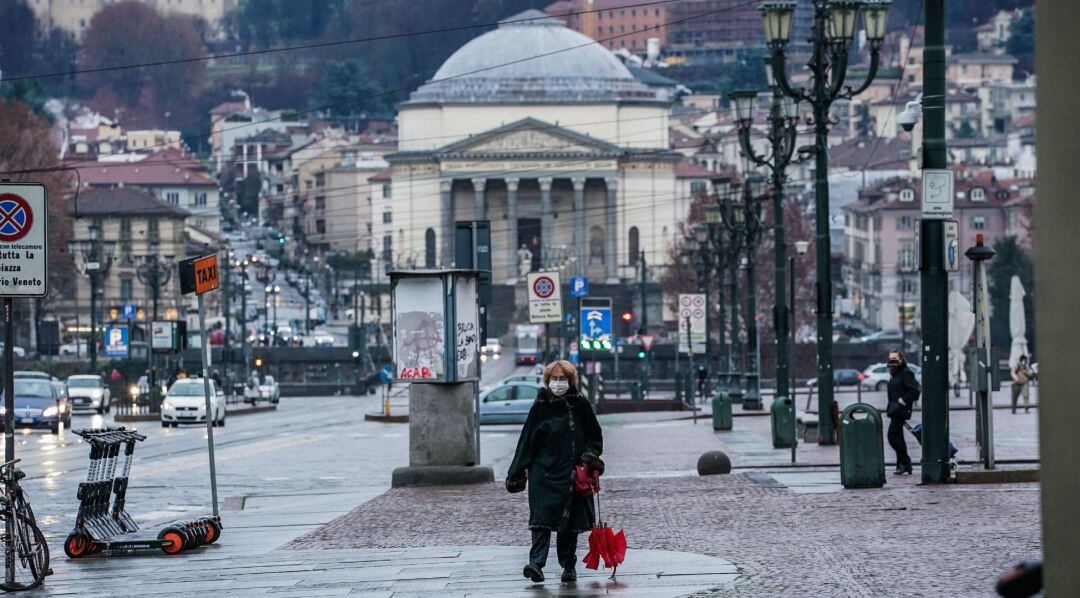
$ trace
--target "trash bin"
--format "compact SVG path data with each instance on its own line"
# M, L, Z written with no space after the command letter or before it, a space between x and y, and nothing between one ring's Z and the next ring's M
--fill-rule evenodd
M884 454L881 416L874 406L863 403L855 403L844 410L841 416L840 441L841 481L844 488L881 488L885 483Z
M770 410L772 433L772 444L774 448L790 448L794 442L795 415L794 402L790 397L778 396L772 403Z
M632 401L642 401L644 400L641 383L637 381L631 382L630 392Z
M714 431L730 431L733 427L733 421L732 406L730 398L727 392L719 391L714 395L712 402L712 419Z

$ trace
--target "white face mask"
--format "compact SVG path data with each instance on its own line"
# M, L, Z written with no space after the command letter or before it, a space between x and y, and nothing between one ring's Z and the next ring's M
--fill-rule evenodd
M569 382L566 380L556 380L549 380L548 387L553 394L557 396L563 396L568 392L569 386Z

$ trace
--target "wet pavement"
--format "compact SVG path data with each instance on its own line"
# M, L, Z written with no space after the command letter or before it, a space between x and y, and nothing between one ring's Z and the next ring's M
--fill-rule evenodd
M881 491L841 491L835 447L799 446L799 468L784 467L790 451L771 448L768 417L736 418L734 432L714 433L706 418L694 424L683 412L603 416L611 523L627 530L631 550L615 584L604 573L584 571L576 587L561 587L554 567L549 567L549 581L539 589L520 577L528 542L524 495L507 495L500 486L389 490L390 472L408 459L408 426L363 421L363 413L380 408L378 396L283 399L278 411L233 418L215 432L224 533L219 544L168 557L155 552L133 557L66 559L61 546L75 519L77 485L85 479L88 446L72 434L21 433L16 453L29 477L24 483L50 543L55 573L36 594L146 595L149 582L168 594L287 595L567 595L808 594L805 583L822 583L828 595L887 595L928 575L929 559L890 582L882 552L919 552L924 541L951 558L949 581L934 581L940 591L957 595L972 594L1013 559L1039 555L1038 485L918 488L915 477L892 478ZM129 512L153 533L150 523L209 513L210 499L204 427L168 429L146 423L135 425L150 437L137 448L127 503ZM999 457L1037 458L1036 416L997 412ZM517 440L517 426L484 426L482 461L503 476ZM699 453L718 448L730 452L737 474L700 479L692 472ZM964 438L974 421L972 412L953 412L952 431L963 452L971 450ZM100 416L76 416L75 427L106 424Z

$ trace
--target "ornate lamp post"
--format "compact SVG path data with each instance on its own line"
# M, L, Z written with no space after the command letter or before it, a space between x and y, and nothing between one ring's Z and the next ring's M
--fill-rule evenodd
M170 281L173 269L171 265L174 259L171 255L164 256L164 261L158 259L158 243L151 240L148 252L137 265L136 272L137 279L150 291L151 299L151 324L159 318L159 303L161 291ZM157 361L156 356L151 349L149 356L149 369L148 378L151 412L159 410L160 402L160 386L157 382Z
M98 308L98 299L102 293L102 283L110 269L116 247L116 241L106 241L102 239L103 233L100 226L92 224L89 228L89 238L80 240L72 240L67 243L70 254L81 256L80 270L89 277L91 286L90 301L90 336L88 344L88 350L91 370L97 372L97 364L98 323L99 319Z
M732 378L732 346L727 340L726 313L724 301L724 272L730 269L732 282L735 275L734 270L738 256L738 240L725 225L725 213L731 200L733 187L729 177L716 177L712 180L714 192L714 203L705 206L705 219L708 232L707 237L709 247L713 256L712 265L716 271L719 290L717 303L719 340L720 353L719 358L720 371L718 377L718 391L729 392L737 387ZM733 306L732 332L736 329L734 322L735 315ZM734 307L734 287L731 303ZM732 337L733 341L735 337L734 331Z
M787 303L786 246L783 216L783 202L787 167L801 160L793 160L797 138L798 103L792 98L783 94L773 85L772 100L769 111L767 137L770 149L766 154L757 154L750 139L753 123L754 103L758 95L757 91L739 91L731 94L737 123L741 154L751 164L768 169L773 206L774 266L774 306L773 317L776 353L776 396L790 396L789 380L790 374L788 335L790 316Z
M832 304L827 139L831 104L838 99L849 99L865 90L875 78L879 66L880 50L885 34L889 0L813 0L815 14L812 38L813 53L808 66L811 73L810 89L794 88L787 77L785 49L790 38L796 2L787 0L779 2L770 2L762 6L766 42L771 52L771 67L777 87L788 97L809 103L813 109L815 172L815 206L817 293L817 331L819 410L819 444L836 444L835 430L831 416L833 404L832 327ZM848 48L854 36L860 7L863 13L866 36L871 52L870 72L864 82L855 89L845 85L849 56Z

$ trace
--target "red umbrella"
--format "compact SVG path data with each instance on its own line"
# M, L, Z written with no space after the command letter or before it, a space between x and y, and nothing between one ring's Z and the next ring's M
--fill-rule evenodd
M597 526L590 532L589 541L589 551L583 560L588 569L598 570L601 558L603 559L605 568L613 568L611 578L614 579L618 565L624 561L627 548L627 543L624 531L620 530L616 533L607 523L600 520L599 497L598 490L594 495Z

